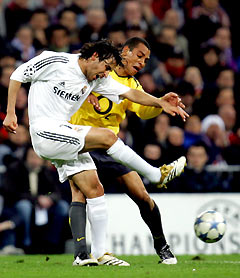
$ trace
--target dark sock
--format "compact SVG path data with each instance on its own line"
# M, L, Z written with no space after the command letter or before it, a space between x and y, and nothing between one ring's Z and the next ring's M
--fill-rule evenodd
M76 258L79 254L83 253L87 253L86 236L86 204L79 202L73 202L70 204L69 213L69 221L71 229L74 242L74 258Z
M148 226L152 234L154 242L154 247L157 253L161 250L164 245L166 245L166 240L163 231L162 225L160 212L158 207L154 201L154 206L152 210L150 208L149 204L145 202L140 205L139 206L140 212L143 219Z

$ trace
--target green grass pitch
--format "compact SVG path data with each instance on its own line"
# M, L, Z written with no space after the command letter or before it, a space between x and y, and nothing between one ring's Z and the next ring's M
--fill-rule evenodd
M129 267L107 266L85 267L72 266L72 255L34 255L12 256L0 256L0 278L7 278L61 278L89 278L87 277L99 278L171 278L240 278L240 254L230 255L206 255L192 256L188 255L182 256L177 256L178 260L178 265L166 265L158 264L158 257L153 255L147 256L120 256L132 265Z

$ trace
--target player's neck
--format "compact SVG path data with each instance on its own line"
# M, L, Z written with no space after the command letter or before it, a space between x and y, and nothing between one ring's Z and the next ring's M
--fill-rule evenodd
M87 65L86 60L82 59L79 59L78 62L80 68L83 74L86 76L86 69Z
M122 77L129 76L129 75L124 68L125 67L119 66L118 66L114 69L118 76Z

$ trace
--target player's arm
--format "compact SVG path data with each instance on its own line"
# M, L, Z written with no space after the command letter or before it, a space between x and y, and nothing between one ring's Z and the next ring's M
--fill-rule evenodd
M15 133L18 126L17 121L17 117L15 111L16 100L18 92L21 86L21 82L14 80L10 80L8 91L8 97L7 114L4 120L3 125L4 127L8 132Z
M186 120L186 117L190 116L183 110L184 106L179 100L178 95L174 93L168 93L166 97L161 98L157 98L139 90L131 89L126 92L120 95L123 97L128 99L133 102L148 106L152 106L156 107L161 108L167 113L168 113L173 116L177 114L181 116L184 121ZM179 103L179 105L175 105L175 103ZM169 101L171 99L174 101Z

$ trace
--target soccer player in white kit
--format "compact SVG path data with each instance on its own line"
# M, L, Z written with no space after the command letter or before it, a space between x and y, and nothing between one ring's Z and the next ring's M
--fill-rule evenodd
M28 107L31 139L35 152L41 157L51 161L57 168L60 181L63 182L67 179L72 180L75 186L82 185L80 189L87 199L88 216L92 229L99 233L105 234L107 214L103 188L98 178L95 165L90 156L87 152L98 148L105 149L110 156L117 161L133 169L153 182L161 185L182 172L186 161L176 161L171 167L167 176L161 176L160 168L152 167L127 146L109 129L86 126L77 126L69 123L70 118L78 109L92 91L98 92L115 102L119 103L123 97L140 104L161 107L166 112L173 115L179 114L184 120L189 115L182 109L183 105L176 94L172 93L172 97L177 99L174 105L162 99L158 99L143 92L129 88L112 79L108 74L121 60L119 52L109 41L103 40L98 42L85 44L81 49L79 54L56 53L49 51L45 51L17 68L12 74L9 86L7 114L3 124L6 130L13 133L17 133L17 118L15 112L15 106L17 94L22 82L31 82L28 100ZM78 238L83 243L82 251L75 259L77 265L98 265L97 259L90 257L86 248L85 236Z

